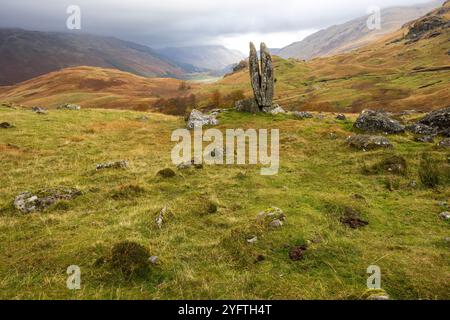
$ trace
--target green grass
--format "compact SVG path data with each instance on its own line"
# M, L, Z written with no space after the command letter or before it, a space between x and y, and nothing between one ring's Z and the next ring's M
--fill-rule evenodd
M0 131L0 157L2 172L0 179L0 298L9 299L178 299L353 299L361 297L366 290L367 266L375 264L382 268L382 287L394 299L450 299L449 244L442 239L450 236L448 223L439 219L440 207L436 203L450 198L449 180L445 174L436 190L421 185L418 171L421 152L431 152L448 171L448 151L412 141L412 137L404 135L390 137L395 146L395 153L405 158L409 164L407 174L398 176L382 173L365 175L362 164L373 165L393 151L356 152L344 145L345 138L352 133L350 122L338 122L329 114L326 119L295 120L291 117L227 113L221 116L219 128L280 128L280 173L276 176L262 177L258 166L206 166L202 169L176 170L170 160L172 130L185 126L182 119L150 113L148 122L137 121L138 112L105 110L51 111L45 117L25 110L0 107L0 120L11 122L17 127ZM129 279L107 263L98 263L107 260L114 245L127 240L143 245L151 255L159 256L159 263L143 275ZM83 191L83 195L73 200L56 205L41 213L22 215L13 208L12 201L22 191L35 191L61 185L76 187ZM282 208L288 218L282 229L271 231L256 226L256 215L270 206ZM329 209L351 207L360 211L369 226L356 230L348 229L339 223L339 210ZM81 266L82 289L77 291L66 290L66 268L71 265ZM121 160L131 163L128 169L94 171L96 163ZM304 259L295 263L289 259L289 247L310 243ZM173 212L160 230L155 223L156 214L165 205ZM163 179L155 174L166 167L174 169L178 176ZM386 179L396 179L399 187L395 192L386 188ZM246 244L246 237L258 233L259 241L252 245ZM216 203L218 211L204 210L207 203ZM264 255L265 261L255 263L257 255ZM415 188L407 186L413 179L419 183ZM366 200L352 198L354 194L361 194ZM329 132L334 132L338 139L329 139Z

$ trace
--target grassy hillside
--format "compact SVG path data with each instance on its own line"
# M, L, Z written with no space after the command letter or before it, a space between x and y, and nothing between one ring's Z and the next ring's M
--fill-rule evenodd
M280 174L264 178L255 166L206 166L202 169L175 170L170 160L172 130L185 126L180 118L151 113L147 122L137 121L143 113L111 110L51 111L46 115L39 115L25 109L12 109L1 106L0 120L14 123L14 128L0 130L0 160L2 164L0 185L0 298L147 299L201 298L260 299L339 299L360 298L366 289L367 267L374 264L382 268L382 288L394 299L449 299L449 261L448 223L438 218L443 209L437 202L450 199L448 152L431 144L415 143L407 134L390 137L395 146L395 150L362 152L349 149L344 141L352 132L351 121L337 122L329 113L325 119L295 120L289 116L246 115L233 112L222 114L218 128L279 128L281 136ZM123 240L136 241L158 257L160 261L147 272L129 279L106 262L114 245ZM15 196L22 191L35 191L61 185L79 188L84 193L75 199L58 203L41 213L21 214L12 205ZM435 190L422 185L418 176L420 153L427 151L433 156L442 170L441 185ZM393 154L405 157L408 170L403 176L382 172L368 174L364 169ZM273 231L255 226L258 212L275 205L285 211L287 219L283 227ZM341 224L339 218L346 207L359 211L369 225L356 231ZM66 289L66 270L69 265L81 266L82 289L74 292ZM128 169L94 170L97 163L124 159L131 163ZM289 259L290 247L309 244L303 260L294 262ZM159 230L155 223L156 213L166 205L173 213ZM156 172L167 167L173 168L177 175L172 178L157 177ZM247 236L258 234L258 243L247 244ZM217 205L218 211L210 210L210 203Z
M107 69L92 67L76 67L66 69L48 74L22 83L18 86L0 88L0 95L4 101L32 106L39 105L48 108L53 108L65 103L76 103L84 107L147 110L161 97L168 98L181 95L188 95L190 90L179 90L183 81L169 78L146 78L113 69ZM192 83L190 87L196 87Z

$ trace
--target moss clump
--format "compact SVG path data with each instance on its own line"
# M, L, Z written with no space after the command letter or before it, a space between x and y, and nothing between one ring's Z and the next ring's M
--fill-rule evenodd
M146 190L138 185L132 184L128 185L125 185L118 188L117 190L113 191L112 195L111 197L115 200L128 199L136 197L142 195L146 192Z
M124 275L128 277L137 274L144 272L148 267L148 260L150 255L147 249L143 246L137 243L129 241L124 241L113 245L111 252L111 263L112 267L120 271Z
M363 172L367 174L388 173L399 175L407 175L407 161L402 156L394 155L390 155L380 161L369 167L364 166Z
M439 168L438 161L431 156L431 155L427 153L423 153L419 168L419 176L421 181L423 185L430 188L434 188L438 186L440 182L440 172Z
M175 177L176 173L172 169L168 168L166 168L161 170L156 174L159 176L165 178L170 178Z

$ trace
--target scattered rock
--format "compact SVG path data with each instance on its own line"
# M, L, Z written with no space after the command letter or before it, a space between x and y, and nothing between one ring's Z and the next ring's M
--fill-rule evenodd
M62 105L57 107L57 109L62 110L79 110L82 108L78 105L74 104L64 104Z
M346 116L343 114L338 114L336 117L337 120L343 121L347 120Z
M235 103L235 109L240 112L257 113L261 112L257 103L255 99L251 98L251 99L240 100Z
M191 159L193 160L187 162L183 162L177 165L177 169L179 170L183 170L188 169L193 167L197 169L201 169L203 168L203 164L199 163L194 163L196 162L195 159ZM213 155L212 155L213 157L215 156Z
M252 237L248 239L247 238L247 243L252 244L256 243L258 241L258 237L257 236L253 236L255 237Z
M126 276L130 276L138 272L144 271L148 267L150 255L147 249L143 246L137 243L129 241L124 241L113 245L111 252L111 264L114 268L119 270Z
M450 220L450 212L442 212L440 215L441 219L446 220Z
M301 112L295 111L297 112L293 112L293 114L296 118L303 119L313 118L313 115L311 113L303 111Z
M434 129L435 130L445 130L449 128L450 128L450 107L448 107L440 110L436 110L429 113L421 120L416 124L418 125L425 125Z
M4 122L0 123L0 128L7 129L15 127L11 124L7 122Z
M269 223L269 227L273 228L274 229L279 228L283 226L283 221L279 219L276 219L274 220Z
M128 168L128 162L123 160L119 161L99 164L96 165L96 170L109 169L124 169Z
M263 110L262 108L263 112L273 115L283 114L287 112L283 109L283 108L276 104L275 104L270 107L264 107Z
M157 225L159 229L161 229L163 225L169 218L173 216L173 214L169 211L167 207L163 207L158 213L155 219L156 225Z
M425 135L427 136L423 136L417 137L416 136L415 141L425 143L433 143L434 141L434 137L430 135Z
M166 178L171 178L176 176L176 174L173 170L169 168L166 168L159 171L158 171L157 175Z
M407 130L415 134L420 135L435 135L438 133L438 129L427 125L425 124L417 123L406 127Z
M307 250L307 246L305 245L301 245L303 246L296 246L291 249L289 253L289 258L293 261L298 261L304 258L304 255Z
M390 119L386 113L381 111L365 110L360 114L354 125L355 128L362 130L366 132L382 132L390 134L396 134L405 132L405 127L395 120Z
M35 106L31 108L32 112L39 114L46 114L47 112L47 110L42 107L38 106Z
M363 221L360 217L360 213L353 209L354 208L346 207L344 211L344 215L341 217L340 222L345 225L353 229L355 229L367 226L369 224L367 221Z
M412 188L416 188L417 186L418 185L416 180L413 180L408 183L408 187Z
M151 256L148 261L153 265L156 265L158 262L158 256Z
M386 138L382 136L362 135L355 135L355 136L348 137L347 142L350 146L359 150L371 150L379 148L391 148L393 147L389 140Z
M436 204L439 206L446 209L449 208L448 203L445 201L440 201Z
M265 211L259 213L258 216L258 220L263 221L268 227L273 228L280 228L283 224L286 219L286 217L283 211L279 208L275 207L271 207Z
M450 138L446 138L444 139L440 142L439 142L438 146L442 148L450 148Z
M26 214L30 213L44 210L60 200L70 200L82 194L79 190L73 188L62 187L54 189L42 190L34 194L30 192L24 192L20 194L15 198L14 203L15 208L22 212Z
M218 125L219 123L215 116L210 115L206 115L199 111L195 109L193 109L190 114L187 125L187 128L190 129L199 128L205 126L211 126Z

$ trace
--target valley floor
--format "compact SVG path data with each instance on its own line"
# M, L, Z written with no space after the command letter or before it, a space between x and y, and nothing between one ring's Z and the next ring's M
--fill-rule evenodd
M49 111L48 115L39 115L28 110L0 107L0 120L12 123L16 127L0 130L0 298L7 299L298 299L359 299L367 289L367 267L377 264L381 269L381 287L394 299L450 299L449 223L438 216L445 208L439 206L450 198L449 180L446 176L437 190L426 188L420 182L418 171L421 153L428 152L436 158L441 168L448 168L449 152L430 144L414 142L409 134L390 136L395 149L365 152L352 150L345 143L345 138L353 133L352 121L338 121L329 113L322 119L297 120L287 115L276 116L240 114L232 112L221 114L219 128L280 128L280 173L274 177L261 176L258 166L206 166L202 169L177 170L171 163L171 132L186 125L181 118L148 113L149 121L138 120L143 113L112 110ZM138 242L158 258L158 263L142 276L127 278L105 262L114 244L125 240ZM68 186L80 189L83 193L80 197L54 205L42 213L21 214L13 206L14 198L23 191L35 191L58 186ZM407 159L408 169L404 176L385 172L367 175L363 169L394 153ZM287 216L282 228L274 230L255 227L258 213L272 206L280 207ZM358 211L369 224L365 228L351 229L340 223L340 216L346 207ZM81 267L81 289L73 291L66 289L67 269L71 264ZM129 168L96 171L96 164L116 160L129 160ZM165 205L174 213L159 230L155 222L156 215ZM290 248L308 244L303 260L292 261L289 256ZM173 168L177 175L172 178L157 177L156 172L167 167ZM208 213L204 203L217 203L218 212ZM259 240L250 245L246 239L256 233Z

